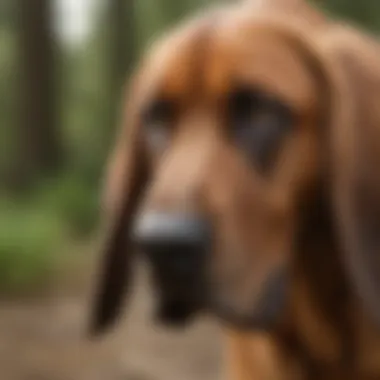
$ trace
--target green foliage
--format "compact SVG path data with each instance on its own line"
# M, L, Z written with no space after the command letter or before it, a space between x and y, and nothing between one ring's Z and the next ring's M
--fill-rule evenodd
M62 228L69 238L77 240L89 237L96 227L98 222L98 201L97 192L87 183L81 179L74 176L67 176L45 182L40 186L36 192L36 197L33 203L38 205L59 220Z
M41 288L49 284L51 279L51 275L57 270L57 261L60 248L61 249L63 241L60 222L56 215L45 210L30 204L17 205L12 202L3 202L0 207L0 293L5 294L24 293L28 293Z
M91 237L98 223L96 192L80 179L71 177L62 177L52 180L46 181L37 188L26 199L1 197L0 208L0 294L28 293L47 286L59 275L65 272L64 263L66 246L72 242Z
M321 1L311 0L322 7L333 15L337 16L342 19L347 20L356 24L361 27L371 31L376 32L380 30L380 2L377 0L364 0L360 1L354 0L333 0Z

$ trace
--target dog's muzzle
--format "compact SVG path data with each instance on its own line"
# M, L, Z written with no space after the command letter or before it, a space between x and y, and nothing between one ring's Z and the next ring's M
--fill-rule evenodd
M155 285L159 298L158 318L163 321L171 324L184 322L198 310L202 302L202 286L206 255L209 250L210 238L210 229L208 224L203 218L196 214L178 213L149 212L141 215L138 219L134 231L134 240L145 255L152 268Z

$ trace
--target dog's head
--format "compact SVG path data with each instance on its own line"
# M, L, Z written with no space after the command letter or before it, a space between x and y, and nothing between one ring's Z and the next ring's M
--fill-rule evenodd
M315 223L322 208L330 207L333 171L331 162L333 146L331 133L343 119L335 113L344 104L344 91L354 90L341 88L330 67L334 60L324 61L324 53L317 52L305 34L273 22L237 12L215 13L196 21L170 34L150 51L135 77L131 87L124 121L111 162L107 184L106 202L109 218L104 270L96 305L94 328L100 330L112 322L118 315L123 292L129 279L134 242L141 250L150 264L157 294L159 316L166 322L183 322L200 310L207 308L235 324L257 327L269 327L275 323L286 299L289 269L295 251L305 238L309 223ZM371 214L364 212L353 215L339 212L334 223L339 224L344 219L351 233L354 241L362 243L348 250L357 258L360 251L361 262L347 266L358 284L363 276L356 276L376 248L376 240L365 227L374 225ZM361 198L357 195L338 206L339 210L358 206ZM343 159L336 169L341 171L348 162ZM348 77L357 69L347 66ZM368 209L376 199L367 197ZM371 290L378 290L373 281L369 286ZM351 189L353 182L346 181L344 185ZM359 174L353 169L347 178ZM340 191L338 182L334 194Z

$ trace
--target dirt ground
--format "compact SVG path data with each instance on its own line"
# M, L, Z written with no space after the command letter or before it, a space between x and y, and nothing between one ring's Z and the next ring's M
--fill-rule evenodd
M89 341L85 334L86 313L88 309L88 286L81 290L43 299L0 303L0 380L6 380L207 380L220 379L221 340L217 326L211 320L201 320L186 330L176 331L159 328L153 324L150 317L151 298L146 282L146 277L143 272L139 277L134 299L120 324L106 337L99 341Z

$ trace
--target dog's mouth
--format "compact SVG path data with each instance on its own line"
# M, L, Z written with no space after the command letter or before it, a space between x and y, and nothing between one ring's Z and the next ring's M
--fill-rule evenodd
M155 320L167 327L185 327L189 325L203 312L212 314L223 323L238 329L249 330L270 330L277 324L284 310L289 286L288 272L284 266L274 270L268 275L263 283L254 284L259 290L259 297L252 297L252 303L243 307L236 300L240 298L237 293L235 297L217 297L218 289L213 289L201 274L185 277L177 275L173 272L163 271L162 268L153 267L152 276L155 301ZM258 294L253 288L252 294Z
M154 293L155 308L154 317L157 322L167 327L186 327L192 323L204 308L205 301L202 290L204 289L201 285L199 279L195 278L182 278L153 270L152 276L153 284L152 290Z

